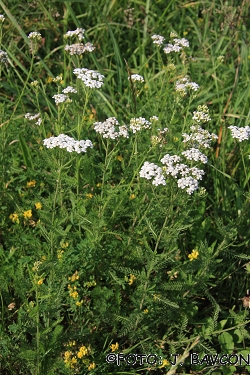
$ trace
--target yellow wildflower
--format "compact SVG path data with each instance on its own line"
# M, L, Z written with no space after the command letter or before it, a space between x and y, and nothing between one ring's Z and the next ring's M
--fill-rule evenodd
M62 259L64 251L62 250L57 250L57 257L59 260Z
M13 221L11 222L15 222L19 223L19 221L18 214L14 213L9 216L9 218Z
M37 210L42 208L42 204L40 202L36 202L38 203L35 203L35 207Z
M78 298L78 292L76 291L72 292L71 291L70 296L74 299Z
M32 210L28 210L23 213L23 216L26 220L26 218L30 218L32 215Z
M118 155L117 158L118 161L122 161L123 159L124 158L120 155Z
M130 275L129 282L128 280L129 285L132 285L133 283L136 279L135 275L131 274Z
M189 261L193 261L193 260L198 258L199 252L196 250L192 250L192 253L188 255L188 258L191 260Z
M77 357L81 359L82 357L87 355L88 354L88 350L85 346L81 346L78 353L77 352Z
M167 359L163 359L161 367L160 365L159 368L162 368L167 366L171 364L170 363Z
M93 194L89 193L85 195L87 198L91 199L93 196Z
M131 194L130 196L130 200L132 200L136 198L135 194Z
M94 362L92 363L88 366L88 370L91 371L91 370L96 368L96 364Z
M101 187L102 184L101 183L97 183L96 185L97 187Z
M46 81L46 83L50 83L53 82L53 77L51 77L49 76Z
M74 281L79 279L78 272L79 271L75 271L75 273L71 276L73 277L68 277L68 280L72 281L73 283Z
M38 285L42 285L44 280L45 279L40 279L37 283Z
M145 309L143 312L146 314L148 314L148 309Z
M114 352L117 350L118 350L119 346L119 345L116 341L116 344L111 344L110 347L113 353Z
M34 187L36 185L36 181L34 180L27 182L26 187L30 188L28 187Z
M76 304L76 306L81 306L83 302L82 299L81 301L77 301Z
M69 346L75 346L76 344L75 340L71 341L73 342L69 342Z
M60 246L64 249L67 248L69 244L68 243L67 241L66 243L64 243Z

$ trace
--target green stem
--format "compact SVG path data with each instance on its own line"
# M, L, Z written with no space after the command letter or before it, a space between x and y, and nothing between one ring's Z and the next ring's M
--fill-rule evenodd
M34 375L39 375L40 373L40 352L39 354L40 348L40 339L39 322L39 304L38 295L38 291L36 288L36 306L37 310L36 315L36 343L37 359L36 374Z

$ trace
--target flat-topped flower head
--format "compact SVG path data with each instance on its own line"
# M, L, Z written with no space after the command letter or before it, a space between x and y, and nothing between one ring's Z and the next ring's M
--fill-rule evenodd
M165 38L163 36L159 35L155 35L157 34L154 35L150 38L153 40L153 44L156 44L159 48L164 42Z
M228 129L230 129L232 134L232 138L240 140L238 141L241 142L244 140L248 140L250 137L250 128L249 126L243 127L239 128L241 127L233 126L229 126Z
M73 38L74 37L78 39L80 41L82 41L84 39L84 35L85 29L81 28L77 28L76 30L72 31L68 31L64 36L65 39Z
M151 122L150 122L144 118L140 117L138 118L132 118L130 121L130 128L134 134L135 133L138 131L141 131L143 129L150 129L151 127Z
M191 126L191 134L189 134L183 133L182 135L184 138L183 142L189 144L189 146L192 146L196 148L201 147L205 148L209 148L211 144L212 141L218 139L218 136L213 133L210 133L206 130L202 128L198 125L194 126Z
M66 88L61 91L65 94L72 93L77 93L77 90L75 89L71 86L67 86Z
M208 160L206 155L205 155L198 150L199 149L194 148L190 148L190 149L183 152L181 153L189 160L201 161L202 163L206 164Z
M42 35L38 32L31 32L28 36L28 38L30 42L30 49L33 55L37 51L39 47L39 42L42 38Z
M103 138L115 139L121 137L128 138L129 136L128 129L126 125L124 125L120 126L119 123L115 117L111 117L106 120L107 121L101 122L95 122L94 125L94 129L97 133L101 134Z
M103 85L104 81L103 83L104 76L99 73L99 72L92 70L91 70L84 68L77 68L73 70L73 73L78 77L76 78L81 79L86 86L92 88L99 88Z
M82 140L78 141L73 139L73 138L63 134L61 134L57 137L51 137L43 140L43 144L48 148L53 148L58 147L62 149L66 149L69 152L78 152L76 153L86 152L88 147L93 148L93 143L89 140Z
M72 101L71 100L68 96L69 95L61 94L56 94L51 98L55 99L55 100L56 105L60 105L58 104L66 102L68 103Z
M34 41L38 41L42 39L42 37L40 33L38 32L31 32L28 36L29 39Z
M187 77L185 77L177 81L175 85L175 89L181 96L185 96L187 93L188 89L192 91L196 91L199 89L199 85L198 84L194 82L190 82L190 79Z
M88 42L88 43L85 44L81 43L77 43L70 45L66 45L64 49L65 49L66 53L67 52L71 55L80 55L86 52L90 52L94 51L95 47L94 48L93 44Z
M137 74L132 74L130 78L129 76L128 79L132 78L131 79L131 81L134 82L144 82L144 79L141 75Z

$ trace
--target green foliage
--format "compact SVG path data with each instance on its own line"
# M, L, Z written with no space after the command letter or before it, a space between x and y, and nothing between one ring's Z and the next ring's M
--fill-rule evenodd
M8 53L8 62L0 61L0 83L1 93L0 116L0 368L0 374L50 375L92 374L135 374L214 373L232 374L245 368L250 370L249 363L220 362L221 355L241 355L246 359L250 349L248 280L249 268L249 147L246 139L241 142L231 137L229 126L247 127L249 120L249 37L248 0L237 6L231 1L223 4L217 0L211 3L172 1L75 1L29 1L25 4L0 0L0 7L6 19L0 26L0 50ZM161 161L167 154L180 156L184 160L183 152L197 146L194 140L183 142L183 134L192 135L199 125L219 138L202 150L209 163L187 159L185 168L198 168L205 171L198 188L188 194L187 187L181 188L180 181L186 172L173 176L168 164ZM65 134L75 140L91 140L93 147L79 153L63 147L46 148L43 140ZM173 32L178 38L187 37L190 47L176 53L165 53L153 43L151 36L158 33L174 43ZM95 124L114 116L128 131L128 137L104 137L96 131ZM164 362L129 364L125 361L108 363L107 356L113 354L154 354ZM84 68L99 71L104 77L104 85L99 88L88 88L73 72L74 68ZM92 42L96 49L90 53L69 55L65 50L65 44ZM200 85L199 90L175 90L175 84L186 76ZM78 92L68 94L70 100L57 104L53 97L70 85ZM67 31L85 27L84 41L63 38ZM151 127L132 132L133 118L150 120ZM195 120L194 111L200 111L199 106L211 117L211 121ZM41 32L41 40L31 45L29 32ZM132 82L133 73L143 76L144 82ZM153 165L144 176L145 161ZM157 181L157 173L164 178L165 184ZM191 362L194 353L200 360Z

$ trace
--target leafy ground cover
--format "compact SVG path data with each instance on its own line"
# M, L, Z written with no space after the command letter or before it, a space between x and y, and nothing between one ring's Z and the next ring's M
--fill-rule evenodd
M249 238L249 114L250 77L249 72L249 1L168 1L29 1L25 3L0 0L0 96L1 177L0 192L0 374L50 375L93 374L231 374L250 369L249 313L248 276L250 271Z

